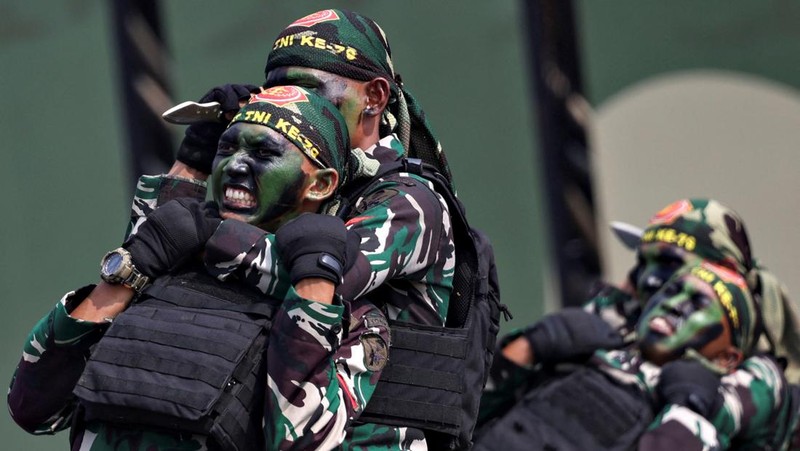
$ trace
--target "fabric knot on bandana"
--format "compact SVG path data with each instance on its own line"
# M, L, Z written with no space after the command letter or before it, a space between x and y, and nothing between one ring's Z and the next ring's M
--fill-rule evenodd
M342 178L347 174L347 164L350 146L348 133L344 119L336 107L329 101L312 92L296 86L274 86L259 93L252 95L247 105L241 108L230 123L244 122L267 126L285 137L319 167L336 169Z

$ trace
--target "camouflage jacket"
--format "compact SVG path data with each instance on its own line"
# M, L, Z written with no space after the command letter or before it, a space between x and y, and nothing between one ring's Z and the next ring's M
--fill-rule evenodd
M354 213L347 221L348 235L358 237L360 251L337 291L345 300L368 299L381 308L389 318L424 324L440 325L444 323L450 295L455 261L455 251L448 207L444 199L435 192L430 182L413 174L396 173L378 181L356 201ZM282 298L290 287L287 271L280 261L274 246L274 235L244 222L225 220L206 245L205 262L209 272L223 281L232 276L251 284L267 295ZM422 430L348 422L343 449L376 449L387 450L424 449L426 445ZM133 207L131 230L156 206L177 195L204 195L204 187L163 177L142 178ZM373 165L400 160L404 152L397 138L390 134L364 153Z
M788 385L783 376L782 370L772 358L761 354L748 359L733 373L722 378L723 406L714 418L708 419L683 406L669 405L663 407L640 440L641 449L672 449L705 450L740 449L788 449L794 412L790 411L793 405ZM498 351L481 403L479 421L482 423L505 414L523 394L544 382L540 369L520 367L507 360ZM660 368L643 360L636 350L630 348L625 350L597 351L586 364L607 374L609 383L630 385L644 392L649 399L654 399L654 391L660 372ZM519 336L519 333L512 333L502 341L507 342Z
M380 180L357 200L354 211L346 221L349 236L357 236L360 243L359 252L352 267L344 274L344 280L337 291L346 300L367 297L386 311L389 318L421 324L443 324L446 316L455 263L455 251L448 208L444 199L435 192L430 182L413 174L395 172ZM278 258L274 245L274 235L240 221L224 221L207 243L205 259L208 271L223 280L232 275L238 275L267 294L279 297L288 286L286 270ZM372 162L386 163L398 160L403 156L402 145L390 134L364 153ZM358 179L349 183L361 183Z
M340 302L328 305L303 299L289 285L282 293L283 302L274 319L270 342L282 344L267 348L268 373L265 418L265 433L268 449L333 449L342 443L346 434L356 440L382 440L400 446L420 438L416 434L375 425L363 425L353 429L353 422L369 400L385 363L389 333L383 312L368 301L351 301L348 318L342 317L347 310ZM92 285L67 294L32 330L25 344L22 357L12 380L8 398L10 412L19 425L33 434L51 434L71 426L77 407L72 390L85 365L92 345L101 339L107 325L77 320L68 313L89 294ZM73 427L72 449L93 451L196 450L206 449L206 437L146 430L99 422L77 423ZM138 183L129 232L134 232L143 217L158 205L178 196L205 196L205 184L165 176L144 177Z

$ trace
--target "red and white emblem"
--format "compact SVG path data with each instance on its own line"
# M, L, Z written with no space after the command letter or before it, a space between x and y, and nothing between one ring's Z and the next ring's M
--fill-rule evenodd
M650 224L665 224L672 223L676 218L693 209L691 202L688 200L684 199L675 202L665 207L654 215L649 221Z
M333 10L329 9L330 10L324 10L313 13L297 20L288 26L287 28L297 26L310 27L316 24L327 21L339 20L340 18L337 13Z
M308 102L308 98L304 92L294 86L276 86L267 89L264 91L254 95L251 98L250 103L257 102L267 102L279 107L283 107L289 104L301 102Z
M704 260L701 264L702 267L715 273L724 281L728 283L732 283L743 289L747 287L745 280L739 273L727 268Z

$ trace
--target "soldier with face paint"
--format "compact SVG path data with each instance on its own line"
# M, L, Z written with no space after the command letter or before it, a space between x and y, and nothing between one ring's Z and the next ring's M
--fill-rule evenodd
M395 70L388 41L381 27L371 19L351 11L331 9L316 12L293 22L272 42L265 69L265 86L294 85L313 91L336 105L346 122L351 143L350 168L337 195L323 206L324 212L341 215L346 220L348 243L357 243L357 248L349 248L348 268L336 290L345 300L368 299L381 307L390 319L419 324L441 326L445 324L452 288L455 260L455 247L449 208L444 198L434 190L433 184L420 175L403 171L376 178L381 165L394 163L406 157L418 158L436 168L452 186L450 170L443 152L427 121L424 113ZM269 296L282 297L289 285L285 263L276 250L274 228L263 229L244 222L225 219L209 239L205 248L204 262L209 273L223 281L242 273L245 281ZM192 191L194 186L203 184L208 172L195 156L210 153L197 150L217 141L201 138L214 133L198 132L200 124L194 124L195 132L188 131L176 163L167 175L141 178L134 203L134 223L159 204L164 192ZM427 447L422 429L357 423L343 445L345 449L375 446L396 450ZM230 201L231 212L243 213L252 193L247 186L233 183L221 194L237 198ZM369 188L352 200L347 195L363 187ZM286 432L288 441L296 435L290 427ZM216 100L222 103L234 94ZM353 206L344 213L344 204Z
M743 279L736 273L709 263L681 268L650 300L637 326L638 341L624 349L600 349L581 360L532 366L517 388L525 393L519 402L480 434L475 450L558 449L630 449L638 445L639 449L783 449L788 443L790 406L787 385L776 362L768 356L752 355L757 335L758 311ZM752 415L754 408L761 414Z
M161 190L162 205L136 224L124 245L137 271L149 279L144 286L105 280L68 293L32 330L8 393L8 407L17 424L33 434L51 434L72 426L72 450L332 449L344 440L347 427L367 402L387 358L388 330L383 314L371 302L344 302L333 290L340 283L346 251L346 232L341 219L311 213L334 194L347 170L348 139L345 122L331 103L309 91L292 86L274 87L256 95L238 112L220 140L214 164L214 203L203 204L204 190L197 190L195 199L184 197L186 190ZM282 297L266 297L243 284L247 272L233 274L223 283L206 274L198 251L223 220L240 221L278 231L272 251L287 262L280 270ZM222 366L215 354L226 355L248 331L268 328L266 352L244 359L253 365L250 373L234 372L235 379L222 379L223 400L240 399L238 408L229 400L209 431L181 413L205 392L200 383L211 385ZM267 311L270 321L251 324ZM173 242L157 240L166 233ZM234 324L238 333L225 333ZM138 330L162 331L142 335ZM133 361L123 356L140 353ZM182 194L169 202L169 194ZM248 415L234 413L243 408Z
M765 316L762 322L766 329L759 343L759 349L774 354L788 356L790 362L796 361L798 346L794 309L776 278L756 264L750 253L749 242L741 218L732 210L713 200L694 199L675 202L657 213L646 230L638 250L638 260L623 288L606 285L584 307L585 312L570 309L550 315L547 320L505 337L495 360L491 380L481 404L481 422L487 422L508 410L519 397L517 386L526 379L524 368L542 359L546 361L559 361L583 357L596 349L617 347L637 341L637 329L645 303L675 272L706 260L717 263L741 275L746 281ZM749 405L745 416L764 416L763 405ZM779 376L770 376L766 380L780 380ZM775 393L783 393L779 387L775 387ZM796 424L798 419L788 420Z

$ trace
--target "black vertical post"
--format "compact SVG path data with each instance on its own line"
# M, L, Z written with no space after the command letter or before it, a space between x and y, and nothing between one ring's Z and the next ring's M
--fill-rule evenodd
M157 0L113 0L112 5L112 25L117 51L117 64L122 100L121 104L126 138L126 150L131 189L141 174L155 174L165 172L174 160L174 154L171 133L161 115L172 103L168 80L168 54L162 34Z
M539 129L540 153L543 168L542 179L546 202L546 221L550 234L549 242L556 265L557 286L563 306L576 306L584 302L593 283L601 278L601 269L597 239L591 168L587 144L586 119L589 107L583 96L579 65L579 58L572 0L522 0L526 20L524 31L527 36Z

